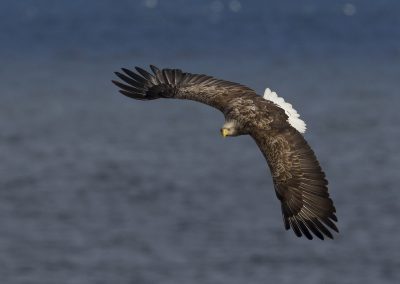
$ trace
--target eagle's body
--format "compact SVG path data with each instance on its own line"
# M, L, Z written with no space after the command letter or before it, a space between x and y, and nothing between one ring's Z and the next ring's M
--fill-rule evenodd
M185 99L197 101L211 106L220 110L225 116L225 123L221 131L224 136L250 135L254 139L267 161L272 174L277 197L281 202L285 225L286 229L292 228L297 236L305 235L308 239L312 239L312 233L321 239L326 236L332 239L332 235L328 228L338 231L333 221L337 221L335 214L335 208L327 190L327 180L312 150L300 132L305 132L305 123L299 119L296 111L288 104L267 89L264 97L257 95L251 88L235 83L216 79L210 76L185 73L176 69L159 69L151 65L153 75L140 68L135 68L140 75L123 68L126 75L116 72L116 75L128 85L112 81L121 88L120 92L129 97L140 100L151 100L161 98Z

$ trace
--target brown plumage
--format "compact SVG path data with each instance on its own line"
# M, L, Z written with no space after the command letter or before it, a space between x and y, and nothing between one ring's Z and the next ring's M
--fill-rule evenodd
M314 153L302 135L287 122L288 117L283 109L274 103L258 95L251 89L245 86L232 82L216 79L210 76L185 73L177 69L166 69L160 70L154 66L150 66L152 74L136 66L137 73L123 68L123 73L118 72L114 73L125 83L112 80L114 84L121 88L120 92L124 95L137 100L151 100L161 98L185 99L197 101L219 109L225 116L228 136L249 135L254 139L266 159L272 174L276 194L281 203L282 212L286 229L292 228L297 237L304 235L311 240L314 235L321 239L325 237L333 238L330 229L338 232L336 225L337 219L335 215L336 211L327 189L327 181Z

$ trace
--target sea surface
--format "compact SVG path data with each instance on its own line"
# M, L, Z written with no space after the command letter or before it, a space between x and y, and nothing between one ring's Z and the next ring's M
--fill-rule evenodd
M400 283L400 154L398 150L400 141L400 1L354 1L182 1L86 1L2 0L0 7L0 284L149 284L330 283ZM210 107L189 101L158 100L149 102L134 101L120 95L110 81L120 67L145 66L149 64L207 74L248 85L261 94L267 86L294 105L309 127L305 136L315 151L330 183L329 190L336 206L340 233L328 241L299 239L290 231L285 231L280 210L266 162L250 137L222 139L219 130L224 121L223 115Z

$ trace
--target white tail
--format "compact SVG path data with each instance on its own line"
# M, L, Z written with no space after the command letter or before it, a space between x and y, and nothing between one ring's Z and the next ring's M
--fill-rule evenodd
M278 96L276 92L272 92L269 88L267 88L264 93L264 99L268 100L274 103L284 110L288 117L288 121L290 125L296 129L301 133L305 133L306 129L306 124L303 120L299 118L300 116L290 103L286 102L283 98Z

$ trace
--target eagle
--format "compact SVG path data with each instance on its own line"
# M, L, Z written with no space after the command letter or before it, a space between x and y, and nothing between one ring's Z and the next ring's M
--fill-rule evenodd
M333 239L332 230L338 232L336 212L333 202L329 195L327 186L328 182L313 151L302 135L306 129L306 125L300 118L296 110L270 89L266 89L264 96L259 95L249 87L233 82L218 79L208 75L187 73L177 69L160 69L150 64L150 72L135 66L136 72L125 68L115 74L121 81L111 80L114 84L120 88L119 92L124 95L135 100L148 101L162 98L190 100L202 103L220 110L225 117L225 121L220 131L223 137L233 137L243 135L250 135L258 146L267 162L272 175L275 192L277 197L280 201L284 225L286 230L292 229L297 237L305 236L308 240L315 236L322 240L327 237Z

